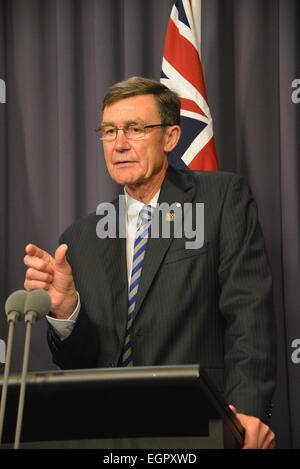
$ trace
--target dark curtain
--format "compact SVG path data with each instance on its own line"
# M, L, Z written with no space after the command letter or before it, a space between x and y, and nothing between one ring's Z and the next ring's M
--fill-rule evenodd
M214 130L219 163L222 170L237 172L246 176L257 201L274 278L274 294L276 310L278 337L278 384L274 401L273 420L280 447L300 447L299 427L300 411L298 395L300 387L300 364L292 362L292 342L300 337L300 188L299 153L300 105L293 102L292 97L294 80L300 77L300 1L293 0L202 0L202 61L210 106L214 121Z
M6 297L13 291L23 287L25 269L23 265L24 247L30 241L51 252L55 250L60 233L76 219L94 210L99 202L111 200L119 190L107 173L101 147L97 142L94 130L100 122L102 97L111 84L134 74L159 79L165 34L173 0L0 0L0 78L6 81L7 103L0 105L0 303L3 311ZM257 201L273 273L278 336L278 385L274 402L273 426L278 435L279 447L300 447L299 431L300 411L297 392L300 388L300 366L292 361L292 342L300 337L299 292L300 269L299 144L300 105L292 101L292 81L300 77L299 66L300 2L296 0L202 0L202 60L211 112L214 120L214 129L220 169L244 174L249 181ZM46 324L42 321L34 326L29 365L30 371L54 369L45 340ZM25 327L20 324L16 330L12 368L15 373L21 370ZM8 332L3 312L0 316L0 339L5 339Z
M23 287L24 277L23 257L25 244L32 242L54 253L61 232L77 219L94 210L99 202L110 200L120 191L107 173L101 146L97 140L95 130L100 122L102 97L108 88L115 82L133 75L143 75L159 79L165 33L173 1L143 0L2 0L0 4L0 78L5 79L7 87L7 104L1 105L1 139L0 143L1 159L0 213L1 255L0 280L2 310L8 293ZM29 368L33 370L54 368L45 341L46 322L36 323L32 341ZM15 335L16 350L12 358L12 370L19 371L22 366L24 327L19 323ZM1 316L0 338L6 338L5 318Z

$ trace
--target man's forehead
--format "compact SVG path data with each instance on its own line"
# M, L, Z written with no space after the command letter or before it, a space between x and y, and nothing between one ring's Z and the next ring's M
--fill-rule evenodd
M104 108L103 115L103 121L107 121L109 122L117 120L121 120L125 122L132 121L142 122L146 121L150 118L154 118L158 116L158 112L156 103L155 99L153 95L139 95L120 99L108 105Z

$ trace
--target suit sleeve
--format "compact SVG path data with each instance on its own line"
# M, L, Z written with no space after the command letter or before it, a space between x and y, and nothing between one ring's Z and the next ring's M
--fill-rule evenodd
M220 310L225 320L224 354L225 360L225 392L228 403L236 406L238 412L259 417L264 422L268 423L271 411L271 401L275 385L276 352L275 343L275 319L273 303L272 282L271 274L262 233L258 220L257 207L246 181L238 176L234 176L227 189L223 207L220 229L220 246L219 280L221 288L220 303Z
M99 352L99 342L95 327L92 325L88 315L81 304L80 308L74 324L72 330L66 338L62 340L55 331L53 327L48 326L47 337L49 347L52 354L53 362L62 369L76 369L93 368L97 366L97 359ZM61 244L66 242L61 235L59 242ZM67 252L67 257L72 269L72 262ZM73 270L73 277L76 285L76 276Z

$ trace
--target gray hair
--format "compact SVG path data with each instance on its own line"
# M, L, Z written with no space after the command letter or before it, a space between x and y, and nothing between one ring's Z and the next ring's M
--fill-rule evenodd
M180 110L181 104L180 99L177 93L171 90L163 84L158 81L142 77L132 77L128 79L114 84L108 91L104 97L102 105L102 111L107 106L121 99L124 99L135 96L148 94L153 95L157 104L159 116L160 115L162 124L180 125Z

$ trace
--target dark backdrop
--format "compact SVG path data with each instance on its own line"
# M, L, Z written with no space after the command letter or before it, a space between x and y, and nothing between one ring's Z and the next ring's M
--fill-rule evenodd
M76 219L94 210L99 202L110 200L120 191L107 174L101 147L97 143L94 130L99 123L102 96L111 84L132 75L142 75L159 79L165 33L173 0L0 0L0 78L6 81L7 103L0 105L0 303L2 311L8 294L23 286L25 269L23 265L24 247L30 241L51 252L55 251L59 234ZM300 338L299 292L300 246L299 142L300 106L292 101L292 81L300 76L300 2L296 0L202 0L202 60L211 112L214 120L214 130L220 169L237 172L247 176L257 201L274 277L278 340L278 383L274 404L273 426L278 436L279 447L300 447L298 392L300 388L300 364L292 342ZM45 370L54 368L45 340L45 322L40 322L33 331L29 370ZM18 325L12 367L14 372L21 371L24 334L24 326ZM7 333L5 316L0 314L0 338L5 340Z

